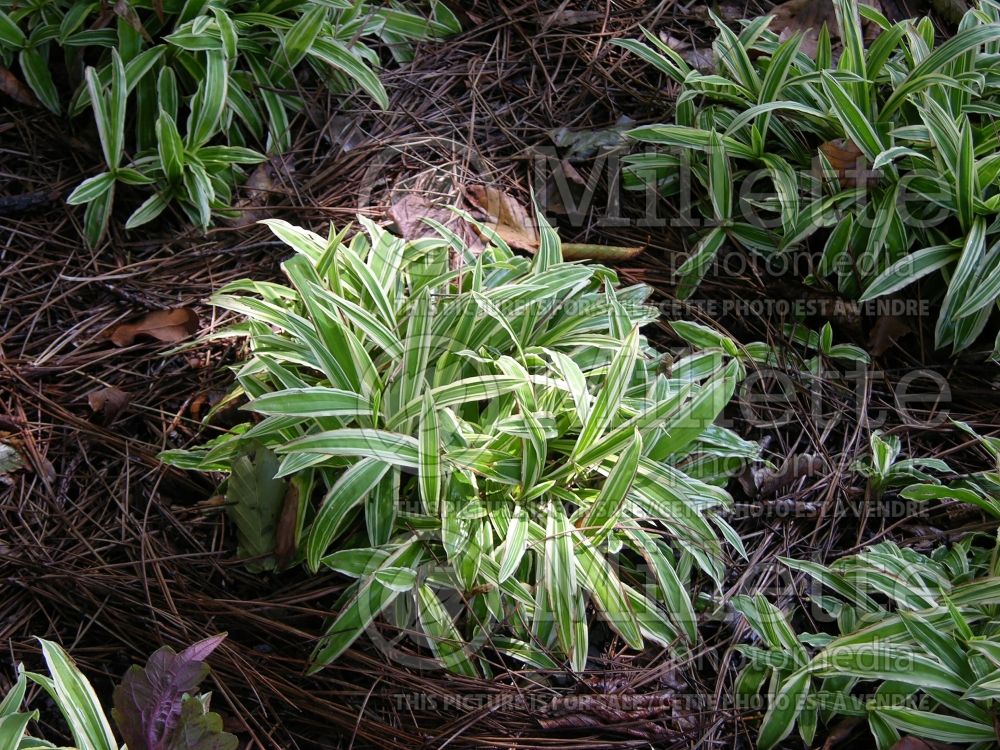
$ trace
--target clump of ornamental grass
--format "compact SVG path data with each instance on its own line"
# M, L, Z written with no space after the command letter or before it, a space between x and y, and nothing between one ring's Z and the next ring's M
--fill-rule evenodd
M675 321L675 330L693 345L668 364L639 330L658 318L644 286L621 287L612 269L564 261L556 232L543 223L540 250L531 258L515 255L497 235L477 258L441 226L442 238L405 242L361 218L365 233L319 235L277 220L265 222L296 254L283 264L287 284L239 280L220 291L212 302L243 319L221 335L245 337L250 356L236 368L232 399L244 400L247 422L192 450L166 452L163 460L191 469L224 472L228 510L237 527L241 552L256 571L300 564L317 574L336 570L354 581L330 607L331 619L312 657L316 669L334 660L366 631L383 646L388 625L413 636L408 652L464 675L489 674L496 658L513 658L535 666L585 668L594 612L626 646L640 650L647 642L682 650L699 636L689 591L698 574L719 586L725 577L726 541L742 555L742 543L722 516L731 502L723 484L758 447L715 423L745 371L733 341L705 327ZM465 258L458 270L449 259Z
M940 304L934 344L957 351L967 348L985 331L1000 294L1000 4L986 0L963 15L955 36L939 42L931 20L890 22L874 8L854 0L834 0L842 47L836 60L829 30L824 25L813 57L802 52L802 33L783 40L768 28L770 17L754 20L735 31L716 18L719 35L713 45L717 69L707 75L691 68L677 52L647 31L648 44L629 39L618 42L681 86L672 122L635 128L626 135L666 151L634 155L626 172L626 186L642 189L653 183L665 197L687 190L696 218L705 228L678 273L680 297L691 295L727 243L764 258L804 250L814 255L812 283L832 283L846 295L866 301L893 294L921 280L921 295ZM880 32L866 49L862 16Z
M80 117L92 111L105 163L102 172L82 182L69 197L70 204L86 205L84 228L86 241L96 246L104 235L117 196L123 189L147 194L126 220L126 229L152 222L170 206L178 207L194 225L204 229L231 207L233 188L243 180L244 168L291 149L290 119L306 106L299 92L312 81L342 93L361 88L381 109L388 106L388 95L377 74L381 60L371 41L383 42L397 61L410 60L414 42L453 34L461 29L455 16L438 0L427 3L289 0L273 2L183 0L101 3L77 0L0 0L0 65L14 68L40 103L54 113Z
M811 746L820 726L832 727L849 716L866 722L879 750L894 748L903 735L986 750L997 746L995 709L1000 696L1000 628L997 623L1000 592L997 539L982 535L968 535L958 542L924 554L884 541L826 566L811 561L782 559L787 566L811 579L811 620L828 623L817 632L797 632L788 616L761 596L736 596L734 603L758 638L758 644L737 647L747 660L736 682L736 701L749 704L762 691L769 704L759 730L758 747L765 750L775 747L797 728L801 741Z

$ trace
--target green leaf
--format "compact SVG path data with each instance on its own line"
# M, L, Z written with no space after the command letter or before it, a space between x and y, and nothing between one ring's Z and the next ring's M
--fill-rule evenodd
M498 581L501 583L510 577L517 569L526 551L529 527L529 518L525 506L518 504L515 509L508 527L504 545L504 549L499 568Z
M368 399L356 393L335 388L318 387L290 388L275 392L263 394L250 402L244 409L268 415L286 415L307 417L344 416L353 417L370 415L373 407Z
M376 458L397 466L419 469L419 446L417 440L407 435L369 428L346 428L315 433L292 441L278 448L277 453L288 454L288 459L298 453L309 453L331 456ZM284 466L280 475L285 472Z
M184 172L185 156L183 142L172 117L165 111L161 110L156 125L156 132L161 166L168 180L172 182L177 182L181 180Z
M24 48L19 55L19 61L27 83L38 99L45 107L55 114L59 114L61 110L58 92L52 79L47 60L34 48Z
M822 76L822 85L833 107L834 113L850 138L861 150L872 163L885 149L880 137L868 118L858 107L841 83L829 73L824 72Z
M428 585L422 584L417 588L418 608L420 623L432 651L437 658L449 671L469 677L478 677L478 672L470 660L466 645L459 633L451 617L438 597Z
M712 229L700 239L693 249L690 255L676 272L679 279L677 295L679 299L687 299L698 286L727 237L723 229L717 227Z
M960 139L960 145L956 175L955 197L958 216L962 229L966 232L970 231L975 215L975 202L980 196L976 166L973 140L972 127L968 119L964 118Z
M31 746L22 744L28 724L38 718L38 711L30 713L15 713L0 717L0 747L15 750Z
M643 648L643 638L638 624L631 610L625 586L614 572L609 561L593 545L589 540L577 531L573 543L581 584L590 593L595 605L604 616L611 628L615 630L631 648L639 650Z
M757 739L757 747L761 750L770 750L787 737L791 732L799 715L803 709L811 686L811 673L809 668L803 668L793 673L784 680L774 696L762 722Z
M329 10L324 5L315 5L304 12L290 29L284 34L283 43L280 48L284 55L289 69L293 68L298 65L310 49L322 30Z
M544 584L549 606L555 617L557 639L563 652L571 657L572 668L576 671L583 671L587 653L573 637L577 621L586 614L577 610L576 562L573 546L573 529L560 504L553 502L547 507L543 567Z
M959 251L951 245L939 245L919 250L904 257L895 262L869 283L861 297L862 302L896 292L923 277L952 263L959 256Z
M979 278L970 285L971 289L967 293L964 300L955 313L955 318L963 318L972 315L997 302L1000 297L1000 243L996 243L982 263Z
M679 125L652 125L626 131L625 135L635 140L652 143L694 149L707 152L711 147L712 138L711 131ZM732 137L721 135L720 139L729 156L750 159L755 158L755 152Z
M191 109L187 123L186 146L190 149L198 149L216 133L225 108L229 78L224 52L220 50L205 51L205 73L191 102Z
M440 420L431 392L424 391L419 426L419 443L418 447L419 459L419 488L425 511L429 515L434 516L438 515L443 490L444 474L441 455L442 445L442 434Z
M578 457L599 440L614 417L630 380L638 353L639 341L639 331L637 326L631 330L610 364L604 388L602 388L578 437L573 452L573 457Z
M274 560L270 557L275 547L278 522L281 514L286 491L286 483L276 477L278 462L274 454L265 448L258 448L253 457L245 455L234 460L226 492L226 512L237 528L240 557L249 558L247 566L250 571L257 572L274 569Z
M332 541L342 529L349 512L360 504L382 479L390 468L390 464L374 458L363 458L345 471L332 486L322 501L306 538L305 547L306 562L311 571L317 570L321 559Z
M361 580L316 647L311 658L313 664L308 673L315 673L341 655L364 631L373 621L401 593L378 581L374 573ZM415 568L421 557L421 547L415 540L411 539L399 545L385 560L379 568Z
M257 164L268 159L265 155L248 148L232 146L204 146L197 150L198 159L206 163L213 163L221 165L240 164Z
M732 208L732 176L727 156L721 139L716 131L711 131L708 155L709 176L708 185L715 218L720 221L725 221L731 218Z
M907 680L924 688L931 687L962 691L970 684L937 660L904 647L877 643L831 647L817 656L811 668L819 674L833 675L838 674L850 675L867 680L896 680L900 674L908 674Z
M147 223L155 219L166 209L169 204L169 200L163 192L157 192L144 201L130 216L126 221L125 228L129 230Z
M111 189L115 182L115 178L113 174L109 172L104 172L96 176L86 179L67 197L67 203L71 205L79 205L88 203L101 197Z
M618 519L619 513L627 501L627 497L636 473L643 446L641 434L636 430L632 441L616 462L607 477L597 497L586 516L582 527L587 535L599 540L613 528Z
M115 191L114 182L110 187L103 193L92 199L87 205L84 217L85 236L90 247L97 247L104 236L110 215Z
M674 415L664 425L665 434L649 449L648 456L654 460L662 460L683 450L712 424L732 398L738 379L739 363L734 360L725 369L715 375L698 389L694 397L683 403Z
M110 96L107 107L108 116L110 124L110 142L109 149L112 161L108 161L110 167L117 168L121 161L124 150L124 137L126 121L127 91L127 81L123 63L117 51L112 49Z
M94 690L69 656L58 644L42 639L38 639L51 677L51 695L68 725L79 750L118 750L114 735Z
M21 48L27 43L27 39L16 23L7 13L0 11L0 44L6 45L10 47Z
M938 347L950 342L956 351L969 344L978 332L974 318L958 319L957 312L962 305L986 253L985 245L986 229L985 221L980 217L975 219L967 236L941 306L941 311L935 331L935 342Z
M330 65L344 73L355 82L374 99L381 109L386 109L390 106L387 92L379 79L366 64L357 59L343 42L333 39L316 38L308 51L308 55L312 56Z
M987 43L1000 39L1000 23L991 23L966 29L961 31L938 47L909 71L905 78L895 85L893 92L882 106L878 116L880 122L889 122L892 115L917 92L937 82L935 75L956 58Z
M949 743L966 743L983 742L992 743L996 741L994 726L961 718L919 710L907 707L886 707L876 707L874 711L892 727L902 732L930 740Z

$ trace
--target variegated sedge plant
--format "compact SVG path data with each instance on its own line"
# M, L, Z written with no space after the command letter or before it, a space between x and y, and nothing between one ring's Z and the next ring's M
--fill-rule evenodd
M133 0L109 4L77 0L0 0L0 64L16 68L40 103L56 114L81 115L92 110L106 169L82 182L69 197L69 203L86 205L84 227L86 240L95 246L104 235L116 194L126 187L151 191L126 220L126 229L151 222L172 204L179 207L194 225L203 228L230 208L233 188L242 180L242 168L291 149L290 118L305 105L296 93L310 79L340 92L360 88L382 108L388 107L388 95L377 74L380 56L367 40L385 42L396 61L410 60L413 42L459 32L460 24L444 3L365 2L360 0L289 0L262 2L239 0ZM67 96L54 81L67 78L74 90ZM54 68L66 61L65 75ZM84 69L84 58L95 65Z
M997 747L995 715L1000 695L1000 551L996 538L971 534L955 544L943 546L926 555L884 541L827 566L804 560L781 559L784 565L813 579L813 613L835 623L836 636L826 632L796 632L787 616L762 596L736 596L734 604L759 639L759 645L739 645L746 662L734 686L738 702L750 702L762 690L768 696L768 708L761 725L757 745L761 750L777 747L796 727L803 742L810 746L820 725L833 726L842 716L865 719L879 750L894 748L902 734L983 750Z
M694 345L667 368L639 330L657 317L644 286L620 287L612 269L564 261L556 232L542 221L540 250L531 259L514 254L498 235L477 258L441 225L442 238L405 242L360 217L364 229L347 242L346 230L324 237L275 219L265 223L296 252L283 266L288 285L241 280L219 291L212 303L246 318L221 335L246 337L250 357L236 368L235 398L257 417L193 450L167 451L162 459L179 467L228 473L226 496L244 554L272 553L276 520L291 496L297 504L296 551L289 561L301 561L311 571L336 571L355 580L332 606L332 618L312 657L317 669L337 658L375 621L390 623L402 611L416 612L415 621L395 625L422 631L435 662L463 675L490 674L492 658L514 658L538 667L587 666L589 611L597 610L626 645L639 650L647 642L682 649L698 638L690 590L697 580L723 582L728 543L743 556L743 545L723 517L730 500L723 483L759 447L714 424L745 371L734 342L700 325L676 322L675 330ZM267 557L251 561L259 568L276 566ZM460 271L449 260L457 253L466 260Z
M956 35L939 44L931 20L889 22L880 12L858 0L834 0L843 50L835 63L830 34L824 26L814 57L803 53L801 33L783 41L768 28L769 18L755 19L736 32L716 19L719 34L713 46L717 69L709 75L692 69L682 57L650 32L647 44L632 39L616 42L680 84L673 122L636 128L627 134L636 141L672 150L633 155L625 174L627 187L643 189L654 182L664 195L677 195L682 185L682 167L690 176L692 204L708 226L679 270L681 297L693 292L726 242L763 257L805 249L816 255L811 282L820 283L834 275L840 292L865 300L892 294L924 278L923 296L941 302L934 338L937 346L965 350L984 332L1000 292L1000 3L985 0L962 16ZM823 145L859 155L857 165L832 164ZM861 17L879 30L866 50Z
M733 602L762 643L737 647L747 659L735 686L738 701L752 701L759 691L766 690L769 706L759 731L758 747L767 750L784 740L797 725L802 740L811 745L819 723L830 725L842 716L865 717L880 750L894 747L902 732L933 741L995 748L997 739L993 716L1000 693L1000 539L974 533L926 555L885 541L826 566L806 560L781 559L786 566L813 579L810 594L813 618L836 622L837 637L826 632L796 633L785 614L761 596L738 596ZM932 458L900 458L900 439L874 431L870 439L871 456L855 466L875 494L894 492L911 501L956 500L978 508L994 519L1000 518L1000 440L979 434L966 423L954 422L955 427L976 440L995 467L947 482L927 472L953 473L946 461Z

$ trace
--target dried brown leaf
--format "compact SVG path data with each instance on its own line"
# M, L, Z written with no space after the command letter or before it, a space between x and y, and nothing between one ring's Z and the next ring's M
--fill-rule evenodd
M494 187L479 185L466 186L466 195L469 201L484 212L491 227L507 244L514 248L533 252L538 249L539 241L537 229L527 209L512 196Z
M122 347L131 345L139 337L151 338L166 343L178 343L194 334L198 330L199 322L196 312L189 308L176 308L149 313L134 323L119 324L104 334L116 346Z
M892 746L891 750L958 750L959 746L936 741L925 740L912 736L904 736Z
M118 0L113 7L113 12L146 40L151 41L149 33L143 25L137 13L130 2L123 0Z
M30 89L17 78L10 70L5 67L0 66L0 93L5 94L18 103L26 106L37 107L41 105Z
M851 188L868 183L876 178L878 173L866 168L866 162L863 152L853 141L839 138L821 144L819 149L825 155L831 166L835 170L837 178L842 188Z
M867 347L870 354L875 357L881 356L887 352L897 340L901 338L912 330L907 322L898 316L888 315L882 315L878 319L872 329L867 343Z
M293 159L290 155L274 155L267 160L258 164L248 177L241 190L243 196L233 207L240 210L239 216L228 221L228 225L236 228L247 227L257 222L262 216L260 211L256 210L266 205L274 195L288 195L295 170Z
M824 24L828 28L832 42L836 45L840 39L840 31L832 0L789 0L774 7L769 13L774 17L770 25L771 30L778 33L779 41L784 41L799 33L803 33L803 41L800 50L809 57L815 57L817 50L819 34ZM877 25L862 19L863 34L866 42L872 41L879 32ZM861 0L867 5L881 12L882 7L879 0Z
M769 14L774 17L769 28L778 33L780 41L784 41L798 33L804 33L801 51L809 57L815 57L817 51L818 35L824 24L829 28L831 38L839 38L839 30L832 0L789 0L774 7Z
M131 395L116 387L112 386L99 389L88 394L88 403L95 414L99 415L109 422L114 420L117 416L129 403Z
M294 481L289 483L284 498L281 512L276 526L274 554L277 569L281 570L286 568L292 563L297 547L297 536L300 501L298 487Z
M813 454L803 454L788 457L782 465L776 469L767 466L747 467L739 478L741 485L749 497L766 497L771 496L801 479L814 477L821 473L825 470L825 463L822 458Z
M641 694L620 693L558 696L542 709L538 722L544 729L597 729L616 732L642 739L647 742L660 741L669 736L676 736L680 731L689 731L696 725L683 701L670 690L655 693Z
M619 263L634 259L646 249L642 246L617 246L574 243L562 243L562 254L564 259L568 261L583 260L590 260L609 263Z
M470 224L458 214L448 208L434 204L430 197L420 192L407 192L394 200L389 209L389 216L396 223L400 236L407 240L438 236L434 228L427 224L423 219L430 219L444 226L463 239L470 251L477 256L483 251L484 245Z

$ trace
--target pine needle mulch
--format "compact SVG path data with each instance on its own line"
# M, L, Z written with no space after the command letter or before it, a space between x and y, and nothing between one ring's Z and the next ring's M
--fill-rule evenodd
M66 133L66 124L35 112L7 110L0 115L2 194L28 196L0 221L0 435L18 445L27 466L0 485L0 630L0 693L20 661L35 669L41 661L32 635L57 639L71 652L105 698L126 668L164 643L177 647L225 630L230 636L211 659L216 707L249 748L454 748L752 747L748 724L760 714L728 703L737 666L728 647L747 636L737 619L705 619L703 643L683 660L653 650L637 656L618 652L609 638L585 677L524 672L477 682L405 668L360 641L333 667L306 678L306 656L345 581L337 576L251 575L235 560L235 540L219 509L213 479L168 469L156 461L157 452L211 436L199 420L229 385L226 367L240 358L236 345L218 341L171 354L169 345L148 342L117 348L103 336L112 326L154 310L188 307L198 312L201 334L218 328L216 313L202 302L216 287L240 277L275 278L286 250L260 227L219 228L204 238L173 223L135 237L113 230L108 244L95 253L81 244L80 215L57 200L99 161L90 133ZM298 148L273 174L269 204L252 211L315 227L350 222L357 211L385 220L395 186L430 167L451 174L454 184L490 181L526 203L536 185L533 167L568 132L615 129L623 115L637 122L654 121L669 109L671 89L609 45L614 36L637 36L640 24L696 41L704 20L669 2L471 3L462 37L419 50L416 63L385 73L393 107L373 113L364 100L313 94L296 124ZM739 530L750 552L750 563L733 559L725 593L764 591L794 600L773 559L790 554L824 560L884 537L923 547L989 524L940 509L918 524L873 510L850 466L867 450L868 430L859 417L883 410L907 452L943 456L967 471L982 468L983 457L944 424L930 428L903 425L895 405L900 376L926 365L952 382L950 413L986 429L998 422L1000 408L990 370L970 361L960 367L895 345L883 359L885 373L854 392L837 383L797 381L788 401L791 418L779 428L760 427L750 406L736 405L729 416L745 436L763 441L772 457L820 455L825 470L797 477L774 498L754 498L734 482ZM599 169L596 204L576 222L557 214L566 240L648 246L645 254L619 271L625 279L650 283L670 301L670 274L685 246L677 232L600 222L613 182L610 170L584 155L583 167ZM808 293L749 272L707 281L701 297L735 301ZM719 322L742 338L781 339L781 320L743 314L736 308ZM92 408L89 397L111 387L128 395L122 409ZM837 333L864 344L865 324L844 320ZM638 215L643 205L625 196L622 215ZM695 306L683 313L711 318ZM671 344L666 328L656 336Z

